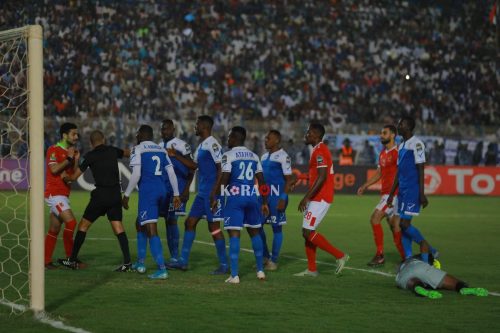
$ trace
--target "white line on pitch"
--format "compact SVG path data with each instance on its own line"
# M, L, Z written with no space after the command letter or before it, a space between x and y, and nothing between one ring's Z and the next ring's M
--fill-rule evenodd
M48 314L49 313L43 312L35 314L34 319L42 323L49 325L55 328L75 333L92 333L88 331L80 328L67 325L60 321L51 319ZM18 311L26 312L28 309L26 306L6 301L0 299L0 304L10 307Z

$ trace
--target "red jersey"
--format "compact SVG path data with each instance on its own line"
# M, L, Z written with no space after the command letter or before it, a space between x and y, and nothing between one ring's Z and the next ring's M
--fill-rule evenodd
M395 146L389 150L384 148L379 155L379 166L381 173L381 195L390 194L394 180L397 174L397 169L398 153L397 146ZM397 191L394 193L397 194Z
M67 156L67 150L59 145L54 145L48 148L46 158L46 174L45 197L47 198L52 195L52 196L61 195L65 196L69 196L71 187L62 180L61 175L62 171L59 173L54 175L50 170L49 166L50 164L59 163L63 162ZM63 170L68 174L74 174L74 162L72 162Z
M322 142L321 142L313 148L309 164L309 185L311 188L318 176L318 168L327 168L327 177L324 184L319 190L311 199L311 201L318 201L318 202L323 200L329 203L332 203L334 194L334 173L333 168L332 157L330 152L327 146Z

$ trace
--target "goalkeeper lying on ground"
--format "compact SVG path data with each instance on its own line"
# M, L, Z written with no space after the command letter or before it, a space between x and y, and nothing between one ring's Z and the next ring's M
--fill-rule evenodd
M441 298L442 294L436 289L453 290L458 292L462 295L488 296L488 291L483 288L471 288L464 282L448 274L444 271L438 269L414 257L404 261L399 267L396 277L396 283L399 288L406 289L413 291L416 295L426 297L433 299Z

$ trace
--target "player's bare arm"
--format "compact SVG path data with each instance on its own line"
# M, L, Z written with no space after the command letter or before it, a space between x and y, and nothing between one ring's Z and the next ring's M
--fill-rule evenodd
M196 170L198 167L197 163L193 161L191 157L188 155L183 155L173 148L166 148L167 152L169 156L170 157L174 157L187 167L192 170Z
M64 169L66 169L69 165L75 161L75 153L77 152L75 148L70 146L67 150L67 156L65 160L59 163L52 163L48 165L51 173L54 175L60 174Z
M320 167L322 168L317 168L318 176L316 180L300 202L299 205L298 210L301 212L305 211L307 205L310 200L310 198L314 197L324 184L326 180L327 176L327 168L325 167Z
M393 185L391 189L390 193L387 199L387 203L388 207L393 207L393 200L394 194L396 191L399 185L399 168L398 171L394 179Z
M125 158L129 158L131 153L131 150L129 148L125 148L121 150L123 150L123 157Z
M77 168L72 175L69 175L65 172L64 171L61 175L62 180L66 183L69 184L73 182L79 178L83 173L80 168Z
M211 206L215 199L216 195L219 190L220 192L220 187L222 183L221 181L222 175L221 163L220 162L215 164L216 166L217 174L217 178L213 188L212 189L210 193L210 200ZM227 181L226 184L227 186Z
M222 171L221 176L218 180L215 185L220 189L224 187L224 188L228 185L231 173L229 172L223 172ZM217 207L217 202L215 199L215 194L213 197L211 193L210 199L210 203L212 211L215 211Z
M428 200L425 194L424 175L424 169L425 163L419 163L421 164L416 164L417 170L418 168L419 180L420 202L420 203L424 209L428 204Z
M286 175L284 176L285 180L285 187L284 191L287 195L288 194L293 191L294 187L295 182L296 184L297 178L294 174L290 174L292 175ZM277 209L279 211L284 211L286 206L286 202L283 198L278 200Z
M186 185L183 191L180 195L180 197L181 201L185 203L186 202L189 200L190 190L191 185L194 178L194 173L191 169L188 175Z
M268 216L269 214L269 208L267 202L267 196L262 196L262 201L261 210L264 216ZM262 172L259 172L255 174L255 176L258 182L259 187L261 188L266 185Z
M381 167L379 167L374 175L366 181L363 185L358 188L357 193L358 195L362 195L367 188L372 185L378 182L381 178L382 174L380 168Z

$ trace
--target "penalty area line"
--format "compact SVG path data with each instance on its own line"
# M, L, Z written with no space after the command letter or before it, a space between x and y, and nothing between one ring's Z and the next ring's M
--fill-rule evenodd
M84 329L71 326L65 324L61 321L55 320L50 318L49 313L42 311L34 315L35 320L41 323L52 326L52 327L69 332L78 333L92 333ZM7 306L13 309L18 311L25 312L29 310L26 306L6 301L0 299L0 304Z

